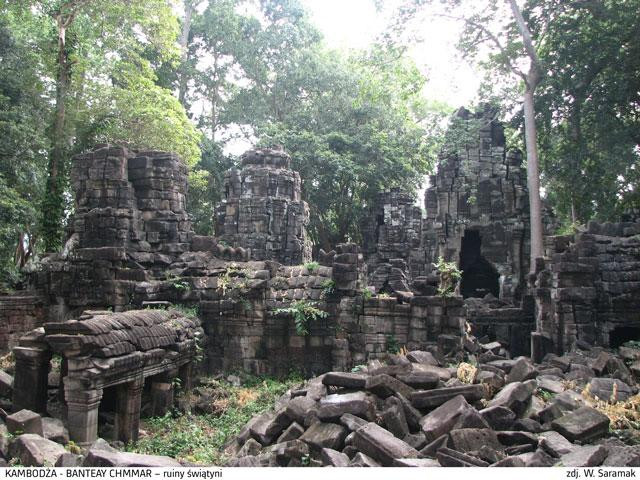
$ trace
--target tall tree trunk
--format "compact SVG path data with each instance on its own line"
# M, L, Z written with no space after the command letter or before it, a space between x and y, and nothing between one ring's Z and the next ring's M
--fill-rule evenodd
M530 272L534 272L537 258L543 257L544 252L542 218L542 209L540 193L540 186L539 167L537 145L537 131L535 123L534 96L535 82L533 88L527 85L524 97L525 141L527 157L527 181L529 193L530 213L531 243L531 257Z
M542 218L542 210L540 192L540 182L537 140L537 131L535 121L534 95L542 74L540 66L540 61L534 46L531 33L515 0L507 0L511 9L522 38L524 47L530 62L529 72L523 76L525 85L524 104L525 143L527 154L527 182L529 193L531 241L531 254L530 273L534 272L537 258L543 257L544 252Z
M218 69L218 54L216 50L213 54L213 58L214 83L213 88L211 94L211 113L210 117L211 127L211 139L213 143L215 140L218 124L218 117L219 113L218 106L220 97L219 96L220 85Z
M64 200L63 195L64 183L63 179L66 148L65 123L66 117L66 101L71 79L71 67L66 39L67 28L73 20L73 16L60 13L56 16L58 34L58 45L55 112L51 132L51 149L49 157L47 186L43 206L43 220L42 225L45 251L55 251L61 247L62 237L62 219L64 212Z
M186 97L188 86L189 75L188 75L186 63L188 59L189 44L189 38L193 14L199 1L195 0L185 0L184 5L185 13L179 39L178 43L181 49L181 57L178 99L185 109L187 109L186 102Z

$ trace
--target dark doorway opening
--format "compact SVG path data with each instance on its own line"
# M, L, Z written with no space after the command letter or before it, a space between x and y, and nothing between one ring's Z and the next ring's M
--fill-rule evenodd
M462 270L461 293L464 298L474 297L481 298L490 293L495 297L499 297L499 275L495 269L481 254L481 239L480 232L476 230L466 230L462 239L460 255L460 269Z
M617 348L621 346L625 343L629 341L640 341L640 327L634 327L627 326L623 327L617 327L609 332L609 340L610 348Z
M117 407L117 386L112 386L104 388L98 411L98 432L100 437L111 440L117 440L115 427Z

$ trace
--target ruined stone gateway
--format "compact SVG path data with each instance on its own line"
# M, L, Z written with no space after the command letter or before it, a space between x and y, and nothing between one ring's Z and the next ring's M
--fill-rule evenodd
M338 377L322 382L325 386L363 388L385 399L402 388L395 377L402 377L410 403L421 408L443 405L454 397L413 396L413 391L443 381L445 359L458 362L470 355L496 364L489 371L497 375L502 368L517 369L520 383L531 379L529 368L503 356L527 355L538 363L586 346L615 347L640 337L640 223L591 223L585 231L569 236L551 236L553 217L547 216L546 252L534 274L529 274L529 218L525 169L520 152L507 149L501 124L487 119L472 143L440 157L436 175L431 175L422 210L411 195L396 189L380 193L363 228L363 244L339 244L331 252L320 251L313 263L306 231L309 209L301 197L301 176L291 169L290 155L278 149L251 150L242 156L240 168L226 173L224 199L215 212L216 236L195 236L186 209L187 169L177 156L166 152L129 150L106 144L73 159L72 178L76 206L64 252L47 256L31 274L29 294L0 298L2 348L13 348L17 363L13 394L14 410L47 411L47 378L53 354L61 357L60 397L72 441L88 445L96 439L99 411L115 414L115 437L126 442L137 438L142 395L152 395L152 414L162 415L173 402L173 384L176 377L189 386L197 356L199 372L209 374L242 370L256 374L285 375L295 367L309 377L375 362L367 377ZM452 296L437 295L439 273L435 267L439 257L457 264L463 272L458 292ZM385 367L378 363L399 347L419 354L410 363L431 364L418 374L403 371L409 361ZM287 310L306 307L322 312L302 333ZM472 403L481 392L471 385L460 393ZM358 441L375 444L378 432L373 426ZM169 308L172 303L197 311L197 318ZM367 407L369 400L354 396L354 405ZM491 384L493 375L480 382Z

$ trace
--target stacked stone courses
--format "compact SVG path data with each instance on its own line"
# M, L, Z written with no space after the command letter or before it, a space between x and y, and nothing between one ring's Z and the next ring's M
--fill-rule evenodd
M301 181L299 173L291 170L291 160L288 154L279 150L266 149L249 151L241 158L241 169L233 169L226 174L224 184L225 198L217 210L216 223L216 234L224 242L250 250L252 260L275 260L287 265L295 265L310 260L310 249L307 243L305 227L308 222L308 206L301 198Z

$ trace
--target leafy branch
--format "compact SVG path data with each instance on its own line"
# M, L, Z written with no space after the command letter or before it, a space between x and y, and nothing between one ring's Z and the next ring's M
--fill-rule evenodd
M309 335L309 322L328 317L328 313L318 308L317 307L317 303L304 300L299 300L294 302L288 307L275 309L272 314L275 316L286 315L292 316L294 319L297 334L303 336Z
M463 273L457 266L456 262L446 262L443 257L439 257L438 262L434 265L439 274L440 280L438 290L438 294L442 297L449 297L453 296Z

